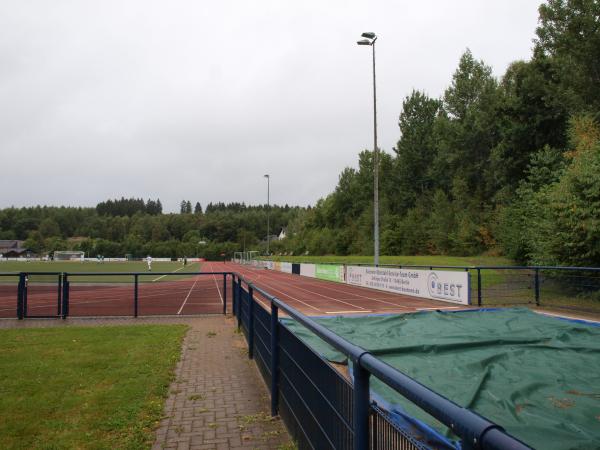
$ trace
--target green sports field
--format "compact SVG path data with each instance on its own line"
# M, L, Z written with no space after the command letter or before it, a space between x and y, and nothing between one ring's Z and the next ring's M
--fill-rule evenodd
M88 261L84 262L74 261L1 261L0 266L0 273L15 272L55 272L72 274L83 273L141 273L148 274L140 278L141 282L160 281L171 281L188 278L189 276L176 274L183 272L199 272L203 265L198 262L191 262L184 266L181 262L165 262L153 261L152 266L152 272L148 271L147 263L143 261L111 262L95 262ZM75 276L71 277L71 282L130 282L132 278L118 275L90 275L88 276ZM153 276L154 273L173 273L173 275L165 276L159 275Z

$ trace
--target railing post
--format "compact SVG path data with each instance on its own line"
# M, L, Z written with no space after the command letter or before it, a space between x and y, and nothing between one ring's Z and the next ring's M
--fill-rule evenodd
M237 292L236 291L236 287L235 274L231 273L231 281L232 301L232 315L235 316L236 314L236 308L237 304L236 303L237 299L236 296Z
M353 407L354 450L361 450L369 448L369 414L370 402L369 381L370 373L360 366L360 357L355 361L353 361L354 394Z
M17 304L17 318L21 321L24 317L24 298L25 280L25 276L22 272L19 275L18 289Z
M242 302L243 304L242 296L243 298L242 291L242 282L241 278L238 278L237 288L238 294L238 299L237 306L238 310L237 313L238 331L241 327L242 311Z
M134 317L138 317L138 295L139 279L138 281L139 275L135 273L134 278Z
M249 308L248 331L248 341L249 351L248 353L249 359L253 359L253 354L254 332L254 310L253 312L254 307L253 290L252 286L248 286L249 296Z
M24 278L23 279L23 317L27 317L28 309L28 277L27 273L23 274L22 274Z
M227 275L225 272L223 275L223 315L226 315L227 309Z
M482 304L482 291L481 280L482 282L481 273L481 269L479 268L477 268L477 288L478 302L478 306L481 306Z
M58 274L57 293L57 316L62 314L61 313L62 299L61 295L62 289L62 274Z
M69 313L69 287L68 274L64 272L63 277L63 296L62 301L63 299L62 310L62 319L66 319Z
M279 389L279 332L278 311L278 307L271 301L271 379L271 416L276 416L278 413Z
M534 280L535 284L534 289L535 287L535 300L536 306L540 306L540 287L539 272L539 268L535 268L535 275Z

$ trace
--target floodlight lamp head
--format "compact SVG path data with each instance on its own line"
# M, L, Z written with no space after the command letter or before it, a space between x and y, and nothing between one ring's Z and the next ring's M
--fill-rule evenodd
M369 40L365 39L361 40L356 42L358 43L356 44L361 45L371 45L371 42Z
M264 177L265 178L270 178L269 174L265 174Z
M364 38L371 39L371 40L376 38L376 34L372 32L365 32L360 35Z

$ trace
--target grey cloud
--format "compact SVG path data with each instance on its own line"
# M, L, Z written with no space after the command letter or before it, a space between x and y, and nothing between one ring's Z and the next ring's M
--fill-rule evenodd
M377 46L378 96L380 147L390 152L399 137L397 121L403 98L415 87L438 97L447 86L461 54L468 47L500 75L512 60L529 58L536 22L538 1L444 1L304 2L266 1L251 2L49 1L3 2L0 8L0 164L5 170L0 171L0 207L41 204L92 205L111 196L160 197L168 210L176 210L180 200L264 202L266 189L262 174L271 173L274 203L312 204L332 190L343 167L356 165L358 151L372 147L372 116L370 50L354 45L362 31L373 30L380 36Z

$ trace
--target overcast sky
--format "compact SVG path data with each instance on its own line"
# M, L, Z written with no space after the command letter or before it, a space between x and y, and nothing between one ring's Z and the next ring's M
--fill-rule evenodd
M511 61L530 58L540 0L514 0L270 1L123 1L5 0L0 3L0 207L42 205L94 206L98 201L118 197L160 198L166 211L176 211L182 198L200 202L235 201L254 204L267 202L265 173L271 174L271 202L310 205L333 190L343 167L357 165L357 153L373 146L371 49L355 45L362 31L376 32L379 146L390 153L399 138L398 119L403 98L415 87L437 98L446 89L466 47L501 75Z

